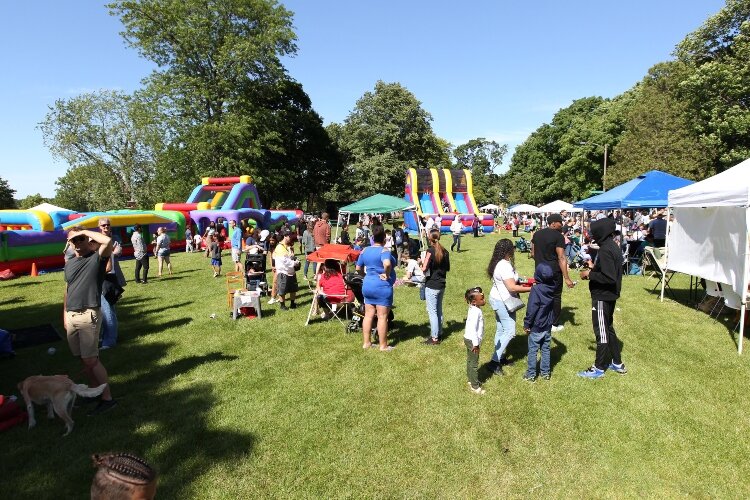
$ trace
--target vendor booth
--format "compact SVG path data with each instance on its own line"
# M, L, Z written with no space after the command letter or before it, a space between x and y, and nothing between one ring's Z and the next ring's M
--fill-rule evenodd
M574 207L586 210L604 210L638 208L658 208L667 206L667 198L668 192L691 184L695 182L656 170L652 170L637 177L608 191L574 203Z
M744 323L750 277L750 158L730 169L698 183L669 192L669 206L675 218L671 224L667 237L667 269L699 277L719 283L740 298L740 332L737 352L742 353Z

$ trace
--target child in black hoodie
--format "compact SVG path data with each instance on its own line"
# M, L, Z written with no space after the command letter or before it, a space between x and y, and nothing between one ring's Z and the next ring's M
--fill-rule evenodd
M591 236L600 247L592 269L581 271L581 278L590 280L589 288L592 300L592 321L597 343L595 364L588 369L578 373L580 377L595 379L603 377L607 368L621 374L628 373L621 358L621 345L613 327L613 314L621 288L623 268L623 259L621 250L612 237L616 230L615 220L608 218L604 218L591 223Z

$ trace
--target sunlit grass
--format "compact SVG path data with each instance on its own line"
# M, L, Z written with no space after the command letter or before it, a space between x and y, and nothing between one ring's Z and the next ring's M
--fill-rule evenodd
M311 298L307 291L299 298L300 308L286 313L266 305L263 320L229 320L223 279L213 279L207 260L199 254L173 256L176 274L141 287L131 282L119 306L120 345L102 354L120 407L101 417L87 419L84 409L75 409L76 429L64 439L62 421L41 419L37 429L16 428L4 433L0 475L12 498L85 498L93 473L88 456L96 451L124 450L141 454L161 472L159 498L347 497L566 497L687 496L744 497L750 495L750 483L743 464L749 456L750 404L744 394L750 378L747 356L738 357L729 321L715 321L685 305L688 278L678 276L671 282L682 302L660 301L650 290L656 280L635 276L626 277L615 321L629 375L608 374L599 381L580 380L575 373L591 364L594 356L589 297L585 282L564 293L565 330L553 338L553 379L531 385L522 381L527 338L520 334L509 346L515 365L506 369L507 376L487 379L484 398L467 392L465 377L465 352L462 341L466 287L489 284L484 271L497 235L463 238L463 253L453 254L445 305L448 339L436 348L420 343L428 331L427 314L415 288L397 288L394 352L362 351L360 334L348 335L337 321L303 326ZM63 283L60 272L0 284L1 327L12 328L50 322L60 326ZM66 373L80 381L79 367L62 341L55 356L48 356L46 345L19 351L16 359L0 362L0 392L13 394L17 382L28 375ZM495 329L490 307L485 311L486 332L480 361L488 361ZM515 256L521 274L532 275L532 262L523 254ZM127 277L133 274L133 261L122 262Z

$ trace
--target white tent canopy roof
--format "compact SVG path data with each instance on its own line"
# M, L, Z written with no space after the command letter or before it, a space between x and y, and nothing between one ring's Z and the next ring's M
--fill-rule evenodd
M538 211L542 213L557 213L561 212L565 210L569 212L579 212L583 209L573 207L573 205L569 203L565 202L561 200L556 200L538 208Z
M668 207L686 207L725 206L746 207L750 206L750 158L723 172L704 180L676 190L668 191Z
M496 210L500 208L498 205L492 204L488 204L478 208L480 208L480 210Z
M520 213L524 213L528 212L533 213L538 213L539 211L538 207L528 204L519 204L509 209L509 212Z
M64 208L45 202L31 208L31 210L38 210L46 213L50 213L60 211L71 211L68 209Z

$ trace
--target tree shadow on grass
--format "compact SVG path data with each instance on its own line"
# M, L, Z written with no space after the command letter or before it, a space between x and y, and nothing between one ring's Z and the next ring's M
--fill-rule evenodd
M158 496L162 498L178 498L199 497L204 493L195 485L205 471L223 464L229 467L251 452L256 438L250 433L217 425L212 415L221 403L216 394L218 389L205 382L187 382L190 372L211 363L211 370L229 369L238 358L217 352L188 356L172 362L166 362L171 344L159 343L118 348L113 359L107 361L107 367L112 375L126 383L113 383L113 394L120 404L108 413L97 417L86 417L84 408L75 409L73 416L77 425L72 435L61 438L63 427L58 419L48 422L44 418L31 433L20 427L6 434L9 448L4 454L3 476L6 488L14 492L14 498L82 498L87 496L94 473L90 460L91 454L112 451L127 451L143 457L159 472Z

